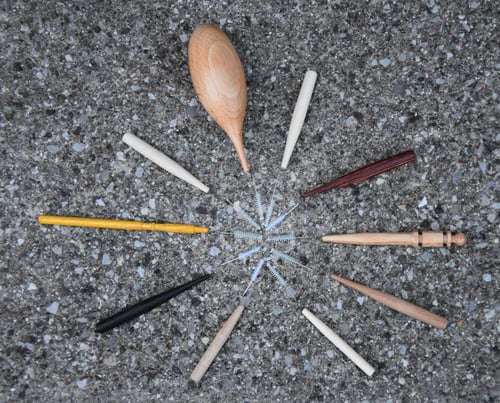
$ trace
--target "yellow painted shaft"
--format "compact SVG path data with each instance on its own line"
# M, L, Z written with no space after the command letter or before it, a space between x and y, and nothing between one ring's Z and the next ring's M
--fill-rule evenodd
M108 219L90 218L59 216L51 216L43 215L38 217L38 223L46 225L57 225L64 226L85 227L128 230L149 231L159 231L186 234L208 233L208 227L202 227L189 224L157 223L150 223L135 221Z

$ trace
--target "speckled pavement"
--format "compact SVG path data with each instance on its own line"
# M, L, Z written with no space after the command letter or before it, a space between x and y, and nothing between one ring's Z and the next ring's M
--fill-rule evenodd
M289 2L133 1L47 2L6 0L0 4L0 221L0 401L337 401L341 402L456 401L498 401L498 392L499 142L499 98L498 4L494 1L303 1ZM229 140L208 116L194 94L187 63L187 48L191 31L206 21L220 26L230 37L242 60L247 78L248 102L244 140L253 174L267 204L277 182L277 214L296 202L301 203L280 228L307 238L281 247L309 269L276 263L278 270L298 294L292 300L266 269L249 292L251 302L226 345L198 386L188 381L190 373L225 319L235 310L258 257L217 267L251 245L228 234L180 235L38 225L37 216L45 214L191 223L222 231L251 230L223 200L238 200L255 217L252 181L243 173ZM465 232L469 239L467 246L442 249L321 244L321 235L346 232L411 231L416 229ZM93 332L97 321L132 303L207 272L215 272L214 278L134 321L103 335ZM449 320L446 330L436 329L397 313L329 279L331 272L409 300ZM303 199L301 193L329 180L407 149L414 149L418 161L354 186ZM152 165L120 140L129 130L180 163L212 189L207 195ZM287 170L279 168L291 116L306 69L319 72L305 124ZM330 326L377 369L372 378L364 375L300 315L304 306Z

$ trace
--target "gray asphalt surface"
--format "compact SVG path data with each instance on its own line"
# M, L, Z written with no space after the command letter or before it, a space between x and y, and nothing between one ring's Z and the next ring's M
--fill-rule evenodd
M493 1L336 2L299 0L294 2L128 1L53 2L7 1L0 3L1 108L0 113L0 401L370 401L498 401L499 146L498 5ZM40 214L194 223L222 231L252 230L223 200L238 200L256 218L252 181L243 173L229 141L197 101L187 66L187 47L190 34L200 23L214 22L228 34L241 57L247 78L248 100L244 141L253 174L267 204L277 183L275 216L296 202L301 203L277 231L310 238L279 246L309 269L277 262L276 267L298 294L291 300L266 268L249 292L250 302L234 332L199 385L188 382L189 375L218 329L237 305L259 256L217 267L253 245L227 234L185 235L47 226L36 223ZM470 238L467 246L450 248L374 247L322 244L319 237L332 233L418 230L462 231ZM211 271L215 277L137 320L102 335L94 332L97 321L134 302ZM331 272L408 300L448 319L448 328L440 331L382 306L329 279ZM342 174L408 149L414 149L418 161L351 187L303 199L301 193ZM151 164L120 140L129 130L180 163L212 189L206 195ZM307 68L319 73L304 127L287 170L279 169L291 115ZM369 379L301 316L304 306L316 314L377 369Z

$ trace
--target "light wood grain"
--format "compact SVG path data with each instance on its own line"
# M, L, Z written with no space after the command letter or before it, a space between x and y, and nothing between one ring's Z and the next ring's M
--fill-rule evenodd
M366 374L371 377L376 370L362 357L339 336L323 322L313 314L307 309L303 309L302 314L329 340L352 361Z
M161 152L145 142L131 133L127 133L122 137L122 141L141 154L168 172L206 193L209 191L209 188L180 165Z
M445 329L447 325L447 321L446 319L420 307L409 302L381 291L370 288L355 282L333 274L332 273L331 278L375 300L388 307L415 319L441 329Z
M303 125L307 112L317 76L315 71L310 70L306 72L294 110L291 121L288 133L284 152L281 164L281 168L286 169L297 141Z
M373 245L405 245L418 246L418 232L413 232L411 233L359 233L345 234L329 235L321 237L323 242L343 244Z
M453 234L450 232L445 233L437 231L425 231L421 233L415 231L404 233L358 233L331 235L323 236L321 241L330 243L347 244L367 245L390 246L400 246L404 245L418 247L416 246L429 247L451 247L453 243L460 247L467 243L467 237L463 234Z
M250 171L244 148L242 135L247 101L246 81L242 64L237 53L228 37L216 26L208 24L199 27L194 31L190 39L188 53L190 73L195 90L202 104L210 115L228 135L234 145L244 171Z
M200 381L217 355L228 339L239 319L244 309L244 305L238 305L237 307L221 328L203 355L195 368L190 375L190 379L196 382Z

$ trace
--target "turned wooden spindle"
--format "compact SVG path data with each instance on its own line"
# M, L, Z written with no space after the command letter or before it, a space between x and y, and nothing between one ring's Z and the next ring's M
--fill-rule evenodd
M244 149L242 136L247 100L246 81L242 64L237 53L228 37L217 26L207 24L199 27L192 34L189 44L188 55L190 72L194 88L201 102L214 121L224 130L231 140L238 155L244 171L249 172L249 166Z
M405 233L359 233L347 234L329 235L321 237L323 242L343 244L369 245L390 246L400 246L405 245L417 247L419 246L426 247L443 247L445 246L449 248L454 244L461 247L467 243L467 239L465 235L461 233L455 234L451 232L427 231L421 232L415 231Z

